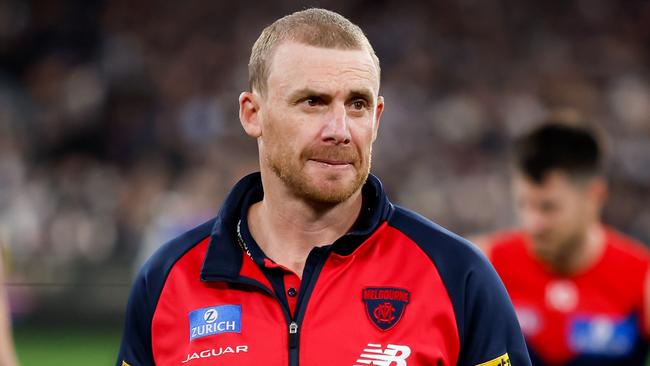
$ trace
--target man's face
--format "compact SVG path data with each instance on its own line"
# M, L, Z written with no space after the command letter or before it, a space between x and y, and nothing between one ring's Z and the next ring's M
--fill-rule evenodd
M344 201L358 191L368 177L371 161L371 146L376 137L378 123L383 107L383 100L378 94L379 84L377 70L368 52L361 50L346 50L319 48L292 42L285 42L277 47L270 66L266 95L261 98L260 107L261 134L258 139L262 170L268 169L282 181L291 194L314 202L332 204Z
M562 268L566 265L570 265L571 257L584 242L588 226L597 219L598 203L592 191L592 182L577 182L569 178L565 173L557 171L549 172L543 181L538 184L519 174L515 177L513 186L515 198L522 227L530 235L535 253L542 259L555 267Z

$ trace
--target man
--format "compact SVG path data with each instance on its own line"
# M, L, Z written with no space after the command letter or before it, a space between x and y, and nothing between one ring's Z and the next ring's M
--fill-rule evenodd
M602 152L595 135L589 128L557 122L548 122L521 137L515 144L515 170L513 188L522 228L516 231L500 233L476 241L486 252L502 279L514 303L534 365L644 365L649 327L647 276L650 256L643 246L600 222L600 214L606 195L606 185L602 169Z
M260 172L244 177L232 190L216 218L166 244L148 261L136 280L127 309L125 330L117 365L407 365L526 365L530 364L514 311L500 280L487 261L467 242L411 212L390 204L378 179L369 174L372 147L385 103L379 95L379 61L362 31L340 15L322 9L309 9L284 17L265 29L253 47L249 66L251 91L240 94L240 120L246 133L258 141Z

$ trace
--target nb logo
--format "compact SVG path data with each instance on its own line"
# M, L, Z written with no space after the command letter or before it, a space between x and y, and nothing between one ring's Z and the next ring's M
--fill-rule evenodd
M368 344L367 348L365 348L354 366L370 365L383 366L407 366L406 360L412 352L409 346L397 345L388 344L386 349L382 348L381 344Z

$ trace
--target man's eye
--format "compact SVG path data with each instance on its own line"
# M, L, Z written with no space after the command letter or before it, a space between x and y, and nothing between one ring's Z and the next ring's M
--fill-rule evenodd
M361 110L366 108L367 104L365 101L361 100L354 100L352 104L353 108L357 110Z
M307 98L303 101L309 106L317 106L321 104L321 101L317 98Z

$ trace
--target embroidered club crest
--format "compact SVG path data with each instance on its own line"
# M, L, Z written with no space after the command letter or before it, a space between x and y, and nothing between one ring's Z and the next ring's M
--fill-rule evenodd
M406 306L410 300L410 294L406 289L394 288L373 287L363 289L362 294L362 300L364 301L367 315L374 325L383 331L388 330L395 326L402 316Z

